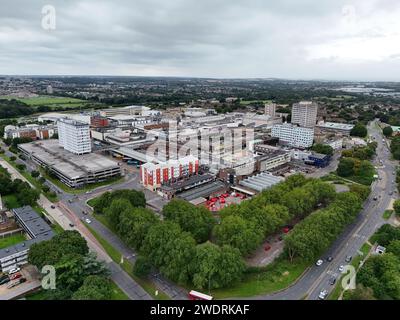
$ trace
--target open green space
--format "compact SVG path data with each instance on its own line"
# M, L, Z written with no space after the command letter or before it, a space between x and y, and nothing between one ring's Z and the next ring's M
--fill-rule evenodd
M240 104L245 106L253 104L257 104L261 103L264 104L268 103L272 103L272 100L242 100L241 99Z
M112 292L111 300L130 300L128 296L113 282L111 282Z
M285 289L294 284L307 269L310 265L309 263L302 261L297 261L289 262L287 259L279 258L271 264L263 268L256 268L254 272L247 273L241 282L229 288L212 290L211 293L216 299L232 298L249 297L276 292Z
M0 249L2 249L10 246L15 245L26 240L25 236L22 234L18 234L20 233L16 234L2 238L0 238Z
M133 265L129 261L124 259L123 263L121 263L121 257L122 257L121 253L117 250L107 241L103 238L92 228L87 224L85 224L88 229L96 239L102 246L106 252L110 257L113 261L120 265L123 270L128 273L130 277L136 281L139 285L155 299L160 300L168 300L170 299L167 295L156 288L149 280L145 279L141 279L137 277L133 274ZM158 296L155 295L156 290L158 290Z
M390 219L393 213L393 210L386 210L383 214L383 219L388 220Z

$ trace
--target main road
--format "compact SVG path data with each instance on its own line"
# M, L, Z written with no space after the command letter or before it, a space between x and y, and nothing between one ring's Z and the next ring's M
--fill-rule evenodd
M378 169L379 179L375 181L371 187L372 191L370 196L364 204L362 210L354 223L350 225L334 243L321 259L325 260L322 266L313 265L294 285L284 290L277 293L254 297L255 299L276 300L294 300L305 299L316 300L322 290L332 291L334 287L329 284L329 278L336 277L339 281L340 275L338 270L339 266L348 264L344 261L348 255L353 257L357 255L361 247L375 232L379 227L386 223L382 217L384 212L389 206L394 197L390 194L396 194L395 175L396 167L396 163L390 159L390 151L388 150L386 142L383 142L383 137L375 122L372 122L368 128L370 134L378 144L377 151L377 155L374 160L374 164ZM334 258L330 263L325 259L330 256Z

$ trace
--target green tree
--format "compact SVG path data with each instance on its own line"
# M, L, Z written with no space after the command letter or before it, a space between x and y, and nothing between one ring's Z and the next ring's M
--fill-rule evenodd
M351 158L341 158L338 166L337 173L339 176L344 177L348 177L354 175L355 171L354 167L355 165L355 161Z
M383 129L383 134L387 137L391 137L393 133L393 130L391 126L388 126Z
M344 293L343 300L377 300L374 296L373 291L371 288L365 287L361 284L358 284L355 290L349 290Z
M320 144L317 143L316 145L315 143L311 149L311 150L317 153L324 154L331 156L332 156L334 151L332 147L328 145Z
M363 138L367 136L368 132L366 126L361 123L357 123L351 131L351 133L350 131L351 136L355 136Z
M400 213L400 201L399 199L395 201L393 205L393 207L395 211L396 215L398 215L399 217Z
M72 295L72 300L110 300L111 298L112 289L110 281L102 276L92 275L87 277L84 281L82 286Z
M178 199L172 199L168 204L163 207L163 214L166 219L175 222L185 231L190 232L198 243L206 241L209 237L212 228L214 224L214 219L210 211L203 207L197 207L193 205L186 201Z
M250 253L258 247L263 240L264 236L260 229L257 229L253 223L245 220L241 217L233 215L231 215L221 220L221 224L214 226L214 235L218 244L221 245L229 245L235 248L239 249L242 255L246 255Z
M117 229L120 223L120 219L121 213L127 211L131 211L133 210L133 206L131 204L129 200L121 198L120 199L116 199L112 200L110 206L105 209L105 214L110 224L113 229Z
M146 278L149 274L152 268L151 264L150 263L147 258L141 255L139 256L138 256L133 267L133 272L137 277L142 278Z

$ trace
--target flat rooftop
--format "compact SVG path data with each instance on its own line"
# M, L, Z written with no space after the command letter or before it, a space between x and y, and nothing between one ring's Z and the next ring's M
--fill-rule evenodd
M200 186L187 191L183 192L178 195L178 197L183 199L187 201L191 201L200 197L202 197L206 198L212 194L213 193L225 188L226 186L223 182L219 181L215 181Z
M57 140L42 140L26 144L19 145L19 148L32 155L50 167L54 167L64 175L70 179L74 179L87 176L88 173L93 173L108 170L119 167L116 162L105 157L94 153L80 155L76 155L60 147Z
M317 127L324 128L340 130L352 130L354 127L354 125L343 123L326 122L324 123L317 124Z

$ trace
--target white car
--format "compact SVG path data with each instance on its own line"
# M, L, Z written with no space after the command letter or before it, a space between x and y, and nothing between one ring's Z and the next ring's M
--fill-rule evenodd
M9 270L8 274L10 275L16 273L20 271L20 268L18 267L14 268L10 270Z
M344 271L344 266L342 265L340 265L338 270L339 270L340 273L343 273Z
M91 222L91 220L87 218L85 220L86 223L90 224Z
M326 298L328 294L327 290L322 290L319 295L318 298L321 300L325 300L325 298Z
M316 266L321 266L323 264L323 260L319 259L321 260L319 260L316 262Z

